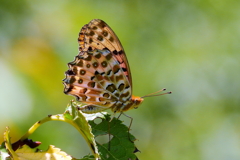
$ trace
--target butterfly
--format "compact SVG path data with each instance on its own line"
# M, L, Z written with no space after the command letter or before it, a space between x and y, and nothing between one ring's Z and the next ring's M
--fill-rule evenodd
M64 93L66 94L75 96L77 100L85 104L87 104L79 108L84 113L93 113L100 112L107 109L111 109L115 113L119 112L122 113L131 109L136 108L144 101L143 97L156 96L165 94L169 94L172 92L168 92L161 94L155 94L166 89L141 97L133 96L132 93L132 79L129 64L124 50L118 38L112 29L103 21L99 19L94 19L87 24L83 26L79 34L78 40L79 44L79 53L72 62L68 63L69 68L65 73L66 77L63 81L64 86Z

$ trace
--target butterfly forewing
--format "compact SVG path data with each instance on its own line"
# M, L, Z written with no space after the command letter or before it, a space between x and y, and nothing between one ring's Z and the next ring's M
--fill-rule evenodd
M90 23L85 25L80 31L78 40L79 42L79 55L83 53L82 51L90 51L96 49L102 50L104 49L108 49L113 55L113 56L118 62L123 71L127 78L131 86L132 86L132 82L130 68L123 48L118 38L111 28L103 21L98 19L93 19Z

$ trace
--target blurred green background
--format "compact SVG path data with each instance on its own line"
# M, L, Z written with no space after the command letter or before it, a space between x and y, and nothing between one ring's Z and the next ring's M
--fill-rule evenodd
M158 97L146 98L143 104L136 110L127 111L127 115L134 118L131 132L138 138L136 144L141 153L136 154L141 159L174 160L240 160L240 98L239 94L240 86L240 1L232 0L208 0L198 1L194 0L176 1L167 0L133 1L124 0L120 1L75 1L71 0L49 1L32 1L28 0L16 1L1 1L0 10L0 119L0 131L2 135L7 125L11 130L12 141L18 140L32 124L50 114L58 114L63 112L70 100L75 98L63 93L62 79L65 77L64 72L68 69L67 63L73 60L78 53L78 34L82 26L91 20L97 18L104 20L116 33L124 46L131 68L133 79L133 93L137 96L143 96L163 88L173 92L173 94ZM48 144L53 144L75 157L80 157L91 152L83 139L74 128L67 124L60 122L52 122L43 125L30 138L43 142L40 149L47 149ZM130 120L122 116L121 118L128 125Z

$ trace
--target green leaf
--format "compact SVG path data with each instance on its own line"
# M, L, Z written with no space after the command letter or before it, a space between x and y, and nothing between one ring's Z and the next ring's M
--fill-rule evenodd
M98 124L93 121L89 122L92 127L92 133L96 136L94 137L102 136L106 135L110 133L112 138L109 142L102 144L101 144L97 142L98 149L102 160L123 160L130 159L132 160L137 159L137 156L134 154L137 150L134 143L133 144L133 140L135 140L135 137L128 132L128 127L122 123L123 122L116 118L113 118L110 122L110 116L105 114L105 118L100 118L103 120ZM131 140L129 138L130 136Z
M78 103L71 101L70 105L67 108L64 114L65 120L69 119L70 120L65 122L67 122L74 126L82 135L86 141L93 153L95 158L100 158L94 137L94 136L91 131L92 131L91 126L89 125L85 115L87 114L83 114L79 109L78 111L78 107L82 107L78 105ZM95 117L92 117L89 119L93 118L97 118ZM100 115L95 115L98 116Z

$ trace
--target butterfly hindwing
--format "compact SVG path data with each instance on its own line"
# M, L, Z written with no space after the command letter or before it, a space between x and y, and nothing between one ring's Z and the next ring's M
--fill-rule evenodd
M119 65L118 61L114 59L111 52L107 50L96 50L84 52L83 51L80 55L76 56L74 61L68 64L69 69L66 73L66 78L64 79L64 83L65 87L64 92L67 94L74 95L80 101L87 104L95 105L99 105L98 109L101 110L107 109L111 107L118 101L125 101L131 98L131 92L130 85L127 79L124 75L123 71ZM87 107L91 108L92 106Z

